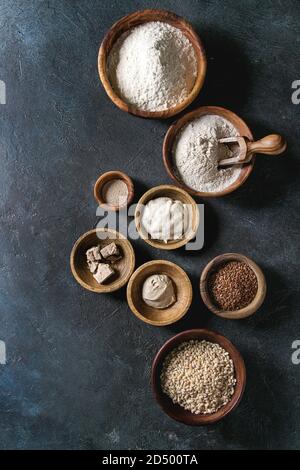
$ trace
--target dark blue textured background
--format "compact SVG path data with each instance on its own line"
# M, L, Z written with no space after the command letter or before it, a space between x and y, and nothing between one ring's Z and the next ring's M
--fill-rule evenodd
M300 448L300 367L291 363L292 341L300 338L299 285L299 125L300 107L291 103L291 82L300 78L300 4L298 0L280 1L189 0L157 1L61 1L57 0L41 1L1 0L0 5L0 77L7 85L7 105L0 105L0 222L0 338L7 344L7 365L0 365L0 448L187 449ZM112 169L124 170L134 178L137 198L151 186L170 182L162 165L161 150L163 138L171 122L139 119L121 112L110 102L100 84L97 72L97 57L99 45L107 29L121 16L144 7L168 8L183 16L193 24L205 44L208 62L207 78L202 92L190 109L206 104L226 106L241 115L258 138L272 131L282 133L288 138L289 150L284 158L258 157L253 174L243 188L223 199L205 201L205 248L196 255L182 251L171 253L155 251L141 241L134 243L138 265L147 260L163 258L174 261L186 269L193 282L194 298L191 310L183 321L163 329L148 326L137 320L128 309L124 289L112 295L96 295L82 289L72 278L69 267L69 254L75 239L96 224L96 206L92 193L93 185L100 173ZM206 428L190 428L172 421L162 413L153 400L149 384L150 366L155 353L167 338L187 327L204 327L219 330L233 341L245 358L248 374L248 381L244 399L237 410L220 423ZM214 255L235 250L254 258L264 269L268 284L268 296L261 310L252 318L237 322L217 318L207 312L199 297L198 282L201 270Z

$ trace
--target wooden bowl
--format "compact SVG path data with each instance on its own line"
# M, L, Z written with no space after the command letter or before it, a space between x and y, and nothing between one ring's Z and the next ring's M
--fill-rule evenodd
M188 310L191 304L193 292L191 283L189 278L183 269L177 265L171 262L163 260L156 260L145 263L134 272L129 281L127 288L127 298L128 304L133 313L140 319L146 323L157 326L162 326L169 325L176 322L184 316ZM158 309L150 306L145 303L142 297L142 288L145 281L148 277L155 274L165 274L171 279L175 288L176 302L172 305L164 309Z
M177 249L185 245L196 236L199 224L199 211L196 203L192 197L184 190L172 185L161 185L152 188L145 193L140 199L136 207L135 214L135 221L136 227L142 239L150 245L156 248L167 250L172 250ZM179 240L171 240L166 243L160 240L152 239L143 226L141 222L144 207L149 201L159 197L169 197L174 200L178 200L185 204L190 205L192 222L190 229L186 235L186 236Z
M124 173L120 171L110 171L101 175L97 180L94 186L94 196L98 204L106 210L118 211L129 206L133 200L134 194L134 188L133 183L130 177ZM105 184L110 181L115 179L120 179L125 182L128 190L128 195L127 199L126 204L120 205L114 205L106 203L105 196L103 190Z
M228 253L217 256L209 262L202 272L200 280L200 292L203 301L210 311L220 317L230 319L238 319L245 318L255 313L263 303L266 295L266 282L265 277L261 269L254 261L243 255L235 253ZM257 278L258 286L257 294L251 303L247 306L239 310L231 311L225 311L218 308L213 302L210 296L208 285L208 282L211 274L222 264L223 264L229 261L236 261L245 262L254 272Z
M167 341L157 353L153 362L152 367L151 379L154 396L157 402L166 414L178 421L188 425L204 425L214 423L222 419L237 407L242 397L246 383L246 371L244 362L242 357L238 351L230 341L223 336L215 332L205 329L193 329L179 333ZM216 412L209 414L195 414L174 403L162 390L160 381L160 377L164 360L169 353L183 342L193 340L206 340L218 344L228 352L234 364L235 373L235 377L237 381L234 393L230 401Z
M135 115L146 118L167 118L179 113L189 105L194 100L201 90L204 80L206 72L206 58L204 48L200 39L189 23L184 19L169 11L154 9L148 9L146 10L138 11L130 14L122 18L113 25L107 33L101 44L98 57L98 68L100 79L107 94L116 106L122 110ZM143 111L125 102L118 96L112 87L108 78L107 67L107 59L114 43L123 33L136 26L150 21L159 21L167 23L181 30L190 41L194 48L198 64L198 74L194 86L189 95L184 101L173 107L167 110L161 111Z
M173 148L180 133L185 126L192 121L200 117L208 114L221 116L231 122L235 127L240 135L248 137L252 142L253 136L250 130L244 121L230 110L224 108L213 106L204 106L186 114L172 125L168 130L163 143L163 162L168 174L176 184L191 194L201 197L221 197L234 191L242 185L249 176L254 166L255 157L254 155L250 163L244 165L237 180L222 191L214 192L205 192L197 191L189 187L178 178L174 170L173 159Z
M98 293L109 293L117 290L126 284L134 269L135 265L135 255L131 243L120 233L114 230L106 228L98 228L84 233L76 242L73 247L70 258L70 263L73 276L81 286L90 291ZM93 246L98 245L105 246L113 241L118 246L123 257L113 265L116 269L116 274L104 284L98 284L89 270L87 265L86 256L86 251Z

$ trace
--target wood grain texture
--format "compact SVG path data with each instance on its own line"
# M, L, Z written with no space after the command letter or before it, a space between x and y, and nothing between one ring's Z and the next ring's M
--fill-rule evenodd
M213 259L207 264L202 273L200 279L200 291L203 302L211 312L220 317L228 319L240 319L248 317L255 313L260 307L265 299L267 287L265 277L259 266L252 260L244 255L236 253L227 253L218 256ZM239 310L231 311L225 311L220 309L212 302L209 291L208 282L211 274L221 265L230 261L236 261L245 262L254 272L256 276L258 284L258 289L255 297L249 305Z
M135 212L135 222L137 230L144 241L153 247L165 250L175 250L185 245L194 238L197 232L200 221L199 211L196 203L192 197L185 191L172 185L161 185L150 189L139 199ZM142 220L143 210L145 206L149 201L159 197L168 197L174 200L178 200L185 204L189 205L191 210L191 216L192 218L190 230L182 239L176 240L169 240L166 244L163 240L152 239L150 235L146 231L142 224Z
M287 149L287 144L285 140L281 135L275 134L270 134L259 140L251 142L247 138L241 137L233 137L221 139L220 138L219 142L225 145L233 145L238 148L232 151L236 156L221 160L219 163L220 166L230 166L244 164L250 162L254 154L260 154L271 155L276 156L283 153Z
M132 179L128 175L121 171L108 171L100 176L97 180L94 186L94 197L97 202L99 206L106 210L117 211L121 210L121 209L125 208L131 204L134 196L134 187ZM122 205L117 205L107 204L102 192L104 185L108 182L115 179L120 179L125 182L128 190L128 195L126 204Z
M163 159L164 165L168 174L172 179L176 185L184 189L191 194L201 197L220 197L228 194L239 188L247 179L252 171L255 160L255 156L253 156L252 160L240 170L241 172L237 180L222 191L214 192L207 192L197 191L189 187L180 180L174 171L173 156L173 150L177 138L182 129L193 120L206 115L218 115L230 121L235 127L240 135L247 137L251 142L253 139L252 133L244 121L230 110L221 107L211 106L203 106L185 115L173 124L172 124L168 130L163 143Z
M203 85L206 72L206 57L203 45L200 39L192 27L187 21L175 14L169 11L156 9L147 9L132 13L122 18L113 25L107 33L100 46L98 58L98 68L100 79L107 94L116 106L122 110L135 115L146 118L158 118L156 119L168 118L179 113L192 103L199 93ZM185 36L189 39L194 48L197 59L197 77L194 86L189 95L184 101L173 107L167 110L153 112L140 110L134 106L127 103L117 95L110 83L107 71L107 59L110 51L114 43L123 33L136 26L150 21L159 21L167 23L181 30Z
M131 310L138 318L146 323L156 326L163 326L172 324L179 320L187 313L192 301L193 292L191 282L185 271L180 267L174 263L163 260L153 260L142 265L134 272L129 281L127 288L127 298L128 304ZM158 309L150 306L145 303L142 297L142 288L145 281L148 277L155 274L165 274L172 280L175 291L176 299L175 303L169 307L164 309Z
M135 267L135 256L133 248L130 242L120 233L114 230L106 228L98 228L85 233L77 240L73 247L70 258L71 271L75 279L81 286L90 291L98 293L109 293L118 290L127 283ZM94 278L88 267L86 259L86 251L90 248L99 244L103 247L115 241L123 257L112 265L116 271L115 275L103 284L98 284Z
M180 333L168 340L157 353L153 361L151 375L152 391L157 402L164 412L173 419L188 425L196 426L210 424L220 421L237 407L241 400L243 395L246 383L246 370L243 358L233 344L226 338L218 333L205 329L192 329ZM173 403L171 399L162 391L160 377L164 360L169 353L183 342L196 339L199 340L206 340L218 344L228 352L234 364L235 376L237 381L234 393L230 401L216 412L209 414L194 414L179 405Z
M287 144L285 140L282 135L276 134L270 134L257 141L247 143L247 150L250 155L255 154L253 153L260 154L271 155L275 156L280 154L284 152L287 148Z

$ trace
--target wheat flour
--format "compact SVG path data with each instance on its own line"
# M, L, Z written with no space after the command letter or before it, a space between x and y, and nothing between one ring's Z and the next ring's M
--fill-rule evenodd
M197 60L193 46L187 37L177 28L162 22L149 22L137 26L120 36L113 46L108 58L108 74L111 85L119 96L126 102L141 110L150 111L161 111L171 108L185 100L194 86L197 74Z

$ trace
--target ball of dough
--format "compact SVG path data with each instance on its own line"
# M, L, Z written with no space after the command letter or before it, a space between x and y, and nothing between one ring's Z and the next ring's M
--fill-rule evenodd
M172 305L176 300L173 282L167 275L161 274L156 274L151 276L146 279L143 285L142 292L142 297L146 304L150 306L155 308L162 309L166 308Z

